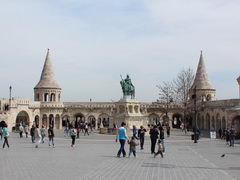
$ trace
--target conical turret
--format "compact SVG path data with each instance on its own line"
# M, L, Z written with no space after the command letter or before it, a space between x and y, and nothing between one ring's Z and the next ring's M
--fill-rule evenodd
M48 49L44 65L41 75L40 81L38 83L35 87L34 90L34 97L35 101L50 102L58 102L60 101L61 93L61 89L57 82L56 83L55 76L53 70L53 69L50 56L49 49Z
M202 89L206 90L209 89L211 90L214 89L208 78L208 76L205 65L202 53L202 50L201 53L198 65L197 71L195 77L194 84L193 82L192 88L195 88L199 90Z
M52 65L50 56L49 49L48 49L44 65L41 75L40 81L38 83L35 87L35 89L38 88L53 88L60 89L60 87L56 81L55 79L55 75L54 74Z
M208 101L215 99L215 91L216 91L213 87L208 78L208 76L202 53L202 50L200 56L200 57L197 70L193 84L190 90L190 97L196 97L199 101L200 99L203 101L207 100Z

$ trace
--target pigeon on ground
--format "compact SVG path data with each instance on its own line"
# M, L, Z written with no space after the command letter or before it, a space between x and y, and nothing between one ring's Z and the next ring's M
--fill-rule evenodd
M221 157L225 157L225 154L222 154Z

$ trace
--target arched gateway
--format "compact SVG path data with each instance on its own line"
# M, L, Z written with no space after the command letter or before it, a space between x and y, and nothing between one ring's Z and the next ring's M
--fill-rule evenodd
M21 123L23 126L28 125L29 127L30 122L28 113L25 111L20 111L17 116L16 118L16 122L15 127L17 131Z

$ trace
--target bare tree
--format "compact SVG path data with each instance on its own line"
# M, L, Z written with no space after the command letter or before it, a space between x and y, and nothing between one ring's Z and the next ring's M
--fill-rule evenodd
M173 82L174 86L174 90L176 95L176 100L182 103L183 103L184 107L184 113L183 111L184 117L183 116L184 123L186 125L186 115L187 105L189 97L189 91L193 83L194 78L194 74L192 69L190 68L186 68L188 69L182 69L179 73L177 77Z
M172 82L163 82L162 85L157 85L157 86L159 90L159 101L164 104L164 110L167 118L168 118L169 106L172 101L173 103L174 95L174 87Z

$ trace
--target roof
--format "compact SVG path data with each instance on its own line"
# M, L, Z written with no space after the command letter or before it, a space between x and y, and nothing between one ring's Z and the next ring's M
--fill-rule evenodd
M192 89L195 88L199 90L201 89L205 89L214 90L214 89L208 78L208 76L205 65L203 57L202 52L201 53L198 65L197 71L195 77L194 82L192 86Z
M53 68L51 61L49 50L50 49L48 49L44 65L41 75L40 81L38 83L35 87L35 89L42 88L51 88L60 89L60 87L57 82L56 82L54 73Z

